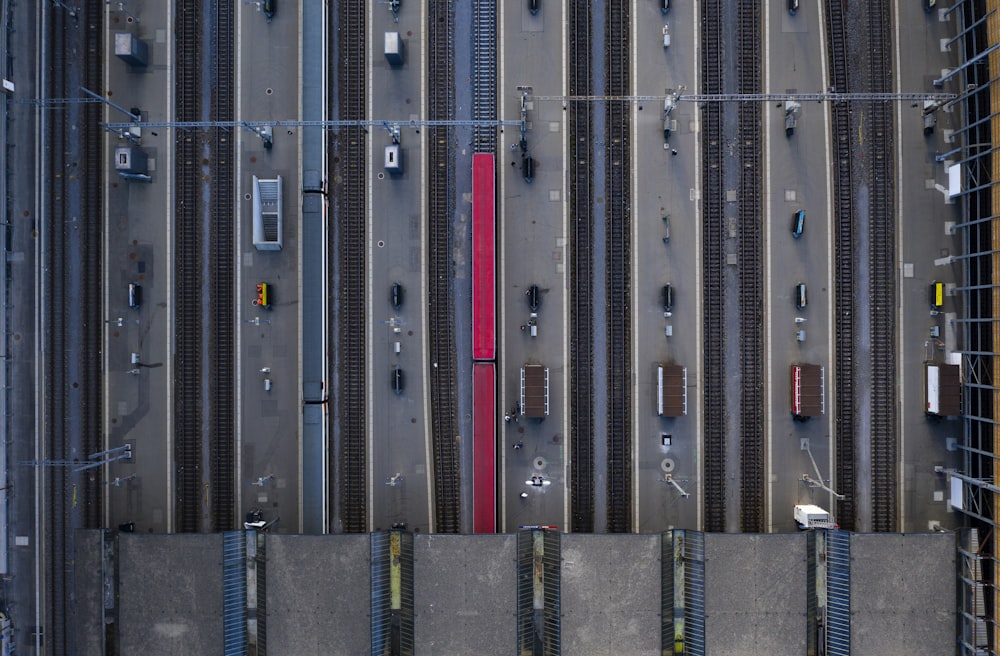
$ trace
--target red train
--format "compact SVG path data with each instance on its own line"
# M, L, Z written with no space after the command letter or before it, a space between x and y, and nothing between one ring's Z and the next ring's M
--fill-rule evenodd
M496 431L497 430L495 365L491 363L475 363L473 369L473 501L474 505L473 526L473 533L495 533L497 529L497 454Z
M498 423L495 362L496 356L496 281L495 158L491 154L475 154L473 158L472 271L473 381L473 533L495 533L497 529L497 427Z
M473 224L472 247L473 359L477 361L493 361L496 357L496 293L495 289L496 255L495 188L495 160L492 154L474 154L473 159L473 201L472 220Z

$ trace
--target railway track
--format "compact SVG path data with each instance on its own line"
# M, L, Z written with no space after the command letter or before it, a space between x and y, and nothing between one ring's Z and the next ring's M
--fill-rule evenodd
M892 532L897 530L897 469L898 447L896 432L896 364L895 357L896 313L896 263L893 173L893 108L889 103L865 103L865 114L870 117L864 155L869 167L870 211L870 246L868 263L872 277L871 309L872 379L871 417L872 521L872 531ZM865 51L869 63L867 84L871 92L891 92L891 30L889 26L889 4L884 0L871 0L864 4L866 11L868 47Z
M432 445L434 460L435 532L458 533L461 529L459 446L456 427L456 359L454 333L452 230L454 211L454 127L435 127L430 130L428 161L429 181L428 222L429 228L428 289L430 356L435 365L430 370ZM429 88L428 109L432 120L454 119L454 97L450 90L454 88L454 4L434 2L428 6ZM479 0L476 13L476 37L495 46L495 8L486 16L480 10L487 2ZM477 82L492 89L492 119L496 119L495 82L495 57L482 50L476 54L487 55L492 63L492 75L477 69ZM477 150L488 145L489 135L477 133L475 145ZM485 108L479 104L481 91L477 86L475 94L476 119ZM493 148L484 152L495 152L496 132L492 129Z
M329 132L331 208L335 219L329 232L329 253L338 252L339 270L331 272L330 290L337 290L329 299L329 317L337 317L337 331L330 333L329 353L336 355L331 360L329 380L338 382L333 385L336 402L336 425L330 425L339 435L339 455L330 464L332 472L339 463L338 498L331 499L331 508L339 501L342 531L359 533L368 531L367 492L367 452L366 441L367 407L366 313L367 279L366 225L367 135L362 127L349 127ZM346 120L361 120L365 118L366 78L366 5L352 0L339 0L336 12L330 12L330 34L337 34L337 48L330 48L331 87L338 83L337 104L330 108L330 115Z
M82 297L81 351L83 358L79 380L96 380L104 369L102 359L94 344L100 344L102 339L104 310L101 295L102 265L104 261L102 225L97 218L105 216L102 192L104 181L103 171L106 160L103 134L96 129L83 131L81 168L85 173L79 177L84 216L95 218L85 228L81 266L83 274L78 283ZM82 395L82 441L85 453L92 453L102 450L103 419L102 414L103 396L99 385L87 385ZM84 34L84 85L88 88L103 88L104 82L101 64L104 60L103 34L98 21L88 22ZM101 486L99 471L90 471L83 481L83 526L88 528L99 527L102 521ZM87 106L80 109L80 122L70 125L98 125L101 119L101 110L95 106ZM86 7L89 16L101 16L105 5L98 0L88 0Z
M834 185L836 200L834 259L835 257L835 390L837 419L835 429L836 471L835 477L837 489L847 497L838 502L836 515L840 526L848 530L854 530L857 512L854 493L856 464L855 454L854 323L854 223L851 142L851 107L846 103L836 103L831 106L832 125L837 159L834 171ZM843 5L835 0L826 2L825 20L828 43L830 83L836 91L849 91L846 26Z
M606 233L607 255L608 405L607 428L608 441L607 482L607 530L611 533L632 531L632 424L631 389L632 385L631 332L631 247L630 170L631 152L629 134L631 122L628 102L609 99L606 104L607 121L606 168ZM606 36L606 96L628 96L630 81L630 0L610 0L607 5Z
M175 174L175 315L176 329L174 379L174 428L176 479L176 527L179 532L196 532L203 530L201 509L203 484L202 477L201 421L202 413L200 376L202 319L201 250L199 202L200 159L198 134L190 131L175 131L176 145ZM176 48L186 56L178 59L176 70L176 116L178 121L200 120L201 57L202 47L199 31L201 12L200 1L176 4Z
M497 41L497 0L473 0L474 21L473 26L473 120L492 121L497 119ZM477 125L473 129L473 152L495 154L497 150L497 129L492 126Z
M569 172L570 250L570 289L569 400L570 404L571 530L575 532L594 532L592 369L593 365L592 330L593 311L591 306L593 275L593 225L591 214L593 199L591 146L593 134L590 103L569 103L569 144L571 167ZM589 47L592 31L590 2L575 2L568 5L568 18L571 26L568 59L571 63L568 84L570 95L591 95L591 55Z
M176 525L179 532L231 530L236 524L235 494L234 339L234 222L212 220L234 215L234 151L230 132L215 128L205 132L176 131L175 297L176 339L174 390L176 493ZM203 120L202 92L206 85L211 89L208 111L212 120L233 120L234 58L234 0L206 0L176 5L176 33L178 52L186 53L176 67L176 114L179 121ZM211 17L211 33L203 32L205 9ZM210 501L208 517L203 511L206 482ZM213 62L207 72L200 68L203 55ZM205 290L211 290L211 302L205 310ZM202 426L207 416L209 432Z
M740 309L741 435L740 457L741 469L741 527L744 532L763 532L766 527L764 509L765 489L763 369L763 294L762 229L763 224L761 190L763 185L761 154L763 150L761 121L762 107L761 103L741 103L738 108L739 122L740 193L739 214ZM739 20L737 73L739 88L743 93L759 93L761 89L761 5L760 0L742 0L739 4Z
M725 332L723 303L703 303L703 359L704 385L703 408L703 457L704 531L725 531L725 500L726 482L725 461L726 439L724 381L723 377ZM704 187L703 206L703 299L718 299L724 296L724 187L723 172L724 140L722 120L722 107L720 103L706 103L702 110L702 150ZM701 36L702 40L702 93L714 94L723 93L723 67L721 35L721 20L723 0L706 0L702 6Z
M871 531L897 531L897 463L895 315L896 291L895 223L892 154L893 133L892 106L886 103L863 102L854 104L841 103L832 106L837 159L835 185L837 202L836 283L836 403L837 407L836 446L836 485L847 497L837 503L838 524L849 530L858 530L858 495L870 500ZM831 82L838 91L862 90L875 93L891 91L891 33L888 20L888 5L882 0L877 0L855 7L829 1L825 7ZM856 273L861 266L869 272L867 287L858 290L867 299L868 333L858 330L856 284L865 284ZM858 490L857 471L862 454L870 458L870 490ZM866 207L854 195L855 187L862 183L868 190ZM861 427L858 408L865 403L870 416ZM859 376L869 376L870 393L858 386ZM864 65L850 59L850 52L865 52ZM863 135L856 153L852 150L852 137L856 133ZM870 346L870 358L857 358L866 341ZM847 24L859 24L862 29L847 34ZM860 360L864 371L854 364Z
M64 111L49 113L45 141L48 153L45 240L47 274L43 300L45 321L41 331L48 356L44 386L44 439L50 460L78 460L102 449L101 386L87 383L101 378L102 354L92 346L99 343L104 329L101 284L102 241L103 136L97 131L72 129L79 125L96 125L102 116L99 106L70 104ZM100 470L74 472L71 467L46 467L47 501L49 505L44 531L46 542L46 648L55 653L75 653L75 601L73 595L74 530L101 526ZM104 6L99 0L84 2L75 17L54 7L48 14L49 74L45 95L56 98L74 96L81 85L102 89L103 35L101 29ZM79 53L79 60L69 61L68 53Z
M209 352L215 354L210 364L211 432L210 436L212 508L212 526L215 531L236 529L235 494L235 434L234 363L236 358L233 321L235 314L234 294L235 246L234 221L214 219L235 216L234 199L234 148L231 130L214 129L211 138L211 149L213 169L210 197L211 211L207 217L210 227L210 288L213 292L212 302L208 304L210 315ZM234 12L237 6L235 0L211 0L213 12L212 45L212 120L231 121L234 117L234 51L235 37Z

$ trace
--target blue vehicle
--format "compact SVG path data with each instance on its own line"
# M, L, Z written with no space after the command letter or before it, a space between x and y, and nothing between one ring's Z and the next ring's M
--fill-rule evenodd
M390 302L395 310L399 310L403 302L404 290L400 282L396 281L392 283L390 294Z
M533 15L537 14L540 7L540 0L528 0L529 11Z
M142 287L137 283L130 283L128 287L128 304L130 308L136 309L140 307L142 303Z
M534 177L534 165L535 163L530 154L526 153L522 155L522 174L525 181L531 183Z
M804 231L805 210L799 210L793 214L792 231L793 238L797 239L801 237Z

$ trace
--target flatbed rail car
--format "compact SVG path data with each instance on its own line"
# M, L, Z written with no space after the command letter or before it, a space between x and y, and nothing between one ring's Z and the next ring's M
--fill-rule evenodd
M924 370L925 376L925 411L927 415L943 417L948 416L958 416L961 412L961 379L960 366L956 364L945 364L930 362L925 362Z
M473 503L474 507L473 522L473 533L497 533L497 411L495 365L491 363L475 363L473 367Z
M521 414L530 419L544 419L549 413L549 369L540 364L526 364L521 368L520 397Z
M472 286L473 359L480 361L496 360L496 315L495 268L496 255L495 198L495 162L493 154L474 154L473 159L473 185Z
M795 419L802 421L825 414L825 370L823 366L811 364L792 364L791 369L791 412Z
M661 417L678 417L687 415L687 372L686 367L676 364L658 364L656 368L656 403L657 415Z

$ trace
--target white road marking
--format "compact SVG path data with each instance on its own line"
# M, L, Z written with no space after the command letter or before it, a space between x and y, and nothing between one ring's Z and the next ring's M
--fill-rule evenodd
M166 357L166 394L167 398L166 427L166 441L167 457L164 458L166 487L166 531L171 534L175 529L175 507L174 474L176 461L173 456L174 452L174 391L172 382L174 378L174 358ZM174 162L175 150L167 147L165 157L170 164L164 173L168 190L166 204L166 217L175 217L174 204ZM172 233L173 221L169 219L166 222L166 256L168 264L174 262L174 238ZM166 113L168 121L176 120L174 96L174 86L168 83L166 91ZM174 34L175 0L168 4L166 20L166 34ZM168 266L166 298L172 300L176 272L173 266ZM167 302L167 326L175 326L175 308L173 303ZM176 53L173 48L168 48L167 70L175 70ZM172 337L168 330L166 352L170 357L174 353Z
M704 483L702 474L703 444L701 439L694 439L696 447L694 476L696 483L697 495L697 513L696 526L699 530L704 528ZM700 246L702 242L702 217L701 204L696 202L694 211L695 215L695 257L696 289L703 289L702 250ZM699 31L700 4L696 3L691 33L694 39L695 64L693 78L695 91L699 89L700 56ZM703 353L704 321L697 321L695 354ZM694 151L695 155L695 190L701 190L700 148L696 147ZM697 389L703 392L704 384L703 360L696 358L697 382ZM703 429L702 403L695 413L695 436L701 436ZM696 304L696 317L703 317L703 300L701 294L695 294ZM694 112L695 135L700 134L699 112ZM696 143L700 142L696 137Z
M639 407L639 393L632 393L632 447L633 519L632 523L634 532L639 532L639 504L640 500L639 487L639 444L638 439ZM638 229L633 225L631 237L631 251L633 255L631 265L631 289L636 290L638 283ZM632 38L631 43L631 95L638 95L637 62L638 50L637 46L638 38ZM631 143L638 145L638 110L635 103L630 103L631 121ZM632 341L632 371L637 373L639 365L638 360L639 340L635 337ZM637 157L632 154L630 165L631 180L638 181ZM637 184L632 184L630 203L633 208L639 207ZM632 300L632 326L639 327L638 304ZM632 35L638 34L638 12L632 12ZM633 329L632 334L636 334L637 330ZM636 380L635 373L632 380ZM637 391L637 386L632 387Z
M897 462L897 521L900 523L896 530L905 531L906 527L902 525L902 518L906 517L905 508L906 499L904 483L905 448L907 432L904 428L908 417L902 410L905 406L906 384L898 384L899 394L896 409L896 413L899 418L898 432L899 440L899 454ZM897 176L896 189L896 232L897 240L896 251L897 271L901 272L903 253L902 232L899 219L904 215L902 208L907 194L901 193L903 189L902 154L902 103L895 103L896 117L895 125L896 137L896 172ZM904 308L905 296L902 289L903 279L899 274L897 292L897 324L900 328L896 336L896 341L898 370L897 375L899 381L906 381L905 368L906 361L903 355L904 334L907 327L904 321ZM894 70L901 71L899 3L893 3L895 18L893 25L895 53ZM900 75L894 75L895 92L899 93L901 84Z
M427 250L427 201L426 197L427 181L426 151L427 143L427 129L420 132L421 172L421 229L421 266L422 300L427 298L428 269ZM425 464L425 471L431 474L433 470L430 410L430 372L425 369L423 402L424 408ZM422 360L426 367L429 360L428 352L429 348L428 315L427 303L421 303L422 355ZM428 507L428 531L433 533L435 529L434 494L433 475L427 475L426 479ZM420 3L421 15L422 48L425 61L427 57L427 9L428 3ZM427 116L427 66L421 66L421 116ZM441 439L448 439L452 436L440 436Z
M242 405L242 328L243 304L239 302L243 293L242 276L243 272L242 259L239 255L242 239L242 222L241 210L245 205L242 201L242 150L244 146L243 131L239 129L236 133L235 151L236 155L235 190L236 205L234 211L236 226L234 247L236 264L235 282L236 294L235 311L236 315L235 346L235 379L232 383L237 391L235 395L235 450L234 477L235 497L237 513L237 526L243 509L242 460L242 428L243 424ZM242 89L241 85L243 64L242 49L242 22L243 12L237 11L235 28L236 40L235 101L235 116L242 116ZM301 462L301 438L298 442ZM298 259L301 263L301 247ZM299 525L301 529L301 514Z
M495 177L494 204L494 223L499 225L495 251L498 261L494 263L495 274L499 279L499 304L500 311L496 312L495 321L498 342L504 346L496 352L495 383L499 390L500 408L509 408L506 396L506 386L502 384L504 373L502 368L506 351L506 331L502 322L506 291L504 282L505 266L505 221L497 221L497 217L502 215L500 210L502 203L496 200L502 198L499 192L503 187L502 182L503 176L498 173L505 168L501 166L495 166L502 161L500 155L495 155L494 173ZM500 505L500 532L506 530L506 429L501 426L496 432L501 443L499 464L500 494L498 501ZM498 88L503 89L507 88L505 77L505 25L506 3L500 2L500 8L498 28L498 78L501 82ZM500 117L504 115L503 98L498 100ZM503 143L501 139L498 151L503 154ZM499 426L499 417L494 417L494 424Z
M764 393L764 430L766 454L765 503L766 532L772 532L774 523L773 510L774 481L773 468L773 453L774 441L773 437L772 402L773 371L772 360L774 356L773 345L773 309L770 305L773 299L770 293L772 287L773 257L770 219L773 215L772 200L771 148L772 122L773 111L770 103L763 103L764 109L765 210L764 215L764 250L765 278L764 295L766 356L764 362L766 382ZM770 39L770 3L764 3L764 35L763 39L765 68L764 73L764 82L769 88L771 80L769 47Z
M563 191L561 200L563 211L563 222L565 239L564 254L569 250L570 220L568 197L570 163L568 158L569 148L568 112L563 112L563 127L562 131L563 143ZM571 470L570 463L572 445L568 444L564 447L563 468L564 494L564 518L563 523L566 531L570 530L572 496L570 481ZM569 344L570 340L569 322L563 322L563 382L565 391L570 390ZM562 50L561 54L563 71L568 71L568 53L567 49L568 37L567 21L568 11L568 1L564 0L563 5L562 37L561 38ZM564 268L563 283L563 317L570 317L569 296L569 282L572 268L568 266ZM571 410L568 395L564 395L563 412L563 424L566 435L571 435ZM568 95L568 75L562 75L562 95Z
M836 441L835 410L835 351L834 346L836 338L835 293L827 294L828 339L827 370L829 374L826 378L827 393L829 402L827 416L829 441L827 445L828 453L827 469L835 486L835 445ZM834 212L832 183L834 173L832 169L831 142L832 138L830 112L830 103L824 103L823 108L826 139L824 141L827 166L826 177L826 192L827 202L826 215L832 219L836 216ZM834 268L835 249L834 244L834 220L825 221L827 229L827 250L831 254L827 261L827 289L835 291ZM821 62L827 62L825 27L821 12L817 12L817 17ZM828 72L826 66L821 66L823 89L829 89ZM834 508L834 500L832 494L828 497L828 508ZM852 495L853 491L841 492Z
M367 396L366 433L368 499L368 532L374 531L374 513L375 509L374 498L374 430L373 421L374 405L373 340L369 338L366 342L367 376L369 392ZM374 327L373 318L373 242L373 210L372 206L374 166L374 146L372 137L366 140L367 150L367 162L371 163L366 180L367 189L366 200L367 264L367 287L369 291L369 301L366 305L366 335L372 335ZM366 22L368 33L366 37L367 52L366 57L367 66L366 75L366 116L372 116L373 98L373 55L372 51L374 10L376 3L370 3Z

